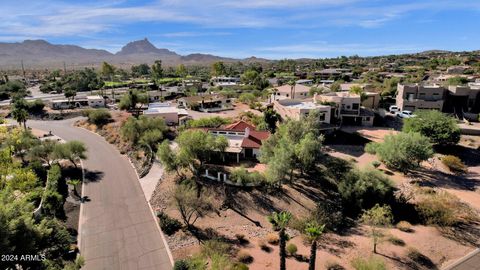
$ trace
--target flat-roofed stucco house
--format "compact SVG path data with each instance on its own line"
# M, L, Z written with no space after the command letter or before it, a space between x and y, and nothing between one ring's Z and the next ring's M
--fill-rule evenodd
M185 123L190 118L188 113L185 109L175 108L177 107L172 107L170 103L150 103L147 110L143 111L143 115L150 117L160 117L164 119L167 125L180 125Z
M307 117L312 111L316 111L320 112L320 120L324 123L329 124L331 120L331 107L327 105L324 105L311 101L293 100L287 99L282 100L276 100L274 103L274 109L283 119L287 119L300 120L304 117Z
M187 108L204 112L213 112L220 111L229 110L233 108L233 100L222 95L216 94L211 95L201 95L195 96L185 97L178 99L178 104L180 108Z
M397 88L396 105L402 110L406 110L413 111L417 109L433 109L441 111L443 107L445 97L445 93L446 89L444 87L437 85L406 84L398 84Z
M278 100L289 99L304 99L308 98L311 87L301 84L290 85L286 84L286 85L279 86L274 88L274 91L272 95L272 101Z
M373 111L366 108L361 108L361 99L360 95L348 92L331 92L323 94L314 96L314 101L321 104L329 104L333 110L332 117L338 119L342 125L350 125L369 126L373 126L374 115Z

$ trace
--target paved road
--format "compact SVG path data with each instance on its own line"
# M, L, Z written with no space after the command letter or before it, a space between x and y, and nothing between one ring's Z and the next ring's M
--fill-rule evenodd
M74 120L60 121L27 121L28 126L52 132L66 140L79 140L84 142L88 148L88 159L84 161L84 167L87 172L87 179L99 179L89 181L83 186L84 195L91 200L83 204L80 215L80 250L87 263L83 269L148 269L167 270L172 269L172 261L162 235L141 188L135 172L126 157L120 155L116 149L97 135L82 129L71 126Z
M480 269L480 249L475 250L451 265L446 267L444 270L476 270Z

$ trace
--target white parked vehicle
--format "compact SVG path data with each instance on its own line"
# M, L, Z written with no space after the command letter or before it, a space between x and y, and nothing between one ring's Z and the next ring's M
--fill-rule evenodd
M403 111L397 114L398 117L403 118L408 118L415 117L415 114L414 116L413 112L406 110Z
M395 114L401 111L399 107L395 105L391 105L389 108L389 112L393 114Z

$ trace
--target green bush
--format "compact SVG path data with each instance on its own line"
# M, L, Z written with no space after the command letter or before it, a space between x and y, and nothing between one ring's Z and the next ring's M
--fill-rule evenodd
M240 184L244 185L248 183L252 183L256 184L265 182L265 176L262 174L258 172L250 172L248 171L244 168L238 168L231 172L230 177L229 175L230 181Z
M156 214L159 219L159 224L163 232L169 236L174 234L179 230L183 227L182 226L181 222L176 219L169 217L168 215L163 212L160 212Z
M110 122L112 119L110 112L106 109L90 109L92 110L87 110L85 113L89 123L94 124L98 126L102 126Z
M187 127L192 128L207 127L212 128L216 128L221 126L227 124L231 123L231 120L226 118L216 116L214 117L207 117L193 120L189 120L186 124Z
M406 245L405 241L399 238L394 236L390 236L389 238L388 236L388 241L394 245L399 246L404 246Z
M374 160L376 161L371 162L371 164L374 168L378 168L381 164L381 162Z
M344 202L346 212L350 214L355 214L359 213L361 209L370 209L375 205L388 203L393 197L393 185L389 178L380 171L369 168L366 168L362 170L356 169L351 170L339 184L338 187L340 194Z
M177 260L174 265L173 270L188 270L190 269L187 261L183 260Z
M48 182L47 190L56 191L58 191L58 188L59 182L62 176L60 166L56 164L55 164L48 170L47 174Z
M365 145L365 150L364 148L365 152L366 152L373 155L376 154L376 150L378 146L378 143L374 142L370 142Z
M34 114L41 114L43 111L45 106L44 102L40 99L37 99L33 102L29 102L28 105L28 109L29 113Z
M433 156L433 151L432 146L428 138L418 133L402 133L404 132L398 134L385 136L383 143L377 143L375 147L375 151L379 158L387 167L396 169L403 172L416 168L420 165L420 162L424 161Z
M457 124L455 119L439 111L433 110L417 110L415 113L417 117L408 118L404 120L403 131L406 132L417 132L431 139L433 143L442 145L449 144L455 144L459 142L460 138L460 129Z
M464 173L467 171L467 167L466 166L461 160L461 159L455 156L451 155L446 155L441 158L442 163L449 168L449 170L455 173Z
M293 256L297 253L298 249L296 245L292 243L289 243L286 247L287 254L291 256Z
M246 264L242 263L235 263L232 270L249 270L249 268Z
M353 268L357 270L386 270L386 266L384 261L380 258L371 256L373 257L365 258L358 257L353 260L352 263Z

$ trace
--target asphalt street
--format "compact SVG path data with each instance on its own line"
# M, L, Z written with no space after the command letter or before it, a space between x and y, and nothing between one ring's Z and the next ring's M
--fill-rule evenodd
M84 142L88 148L88 158L83 162L86 173L86 180L83 187L83 195L89 199L82 205L79 228L80 250L87 263L83 269L150 269L165 270L172 269L172 262L170 254L154 216L146 200L135 172L127 158L121 154L101 137L86 130L72 126L74 119L59 121L28 121L27 125L34 128L52 132L66 140L78 140Z

